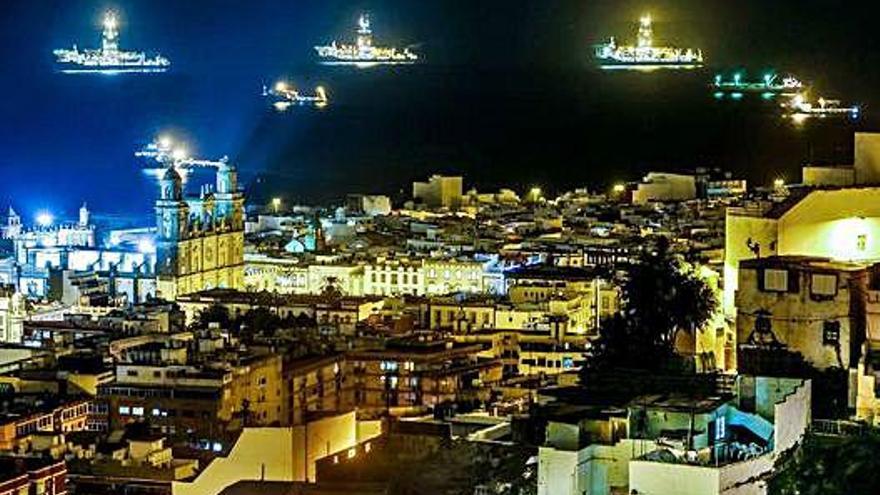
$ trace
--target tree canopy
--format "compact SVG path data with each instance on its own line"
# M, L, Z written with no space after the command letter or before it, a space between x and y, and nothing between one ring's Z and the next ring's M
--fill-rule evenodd
M769 494L774 495L875 495L880 489L880 432L873 430L864 435L859 435L846 438L824 438L809 434L801 448L783 461L778 468L778 474L769 482Z
M645 250L639 258L628 267L622 286L622 311L602 323L598 340L594 341L589 363L591 369L612 367L655 368L668 364L673 355L676 337L680 331L693 332L702 327L710 320L718 306L717 296L712 288L693 266L671 252L666 238L661 238L654 249Z

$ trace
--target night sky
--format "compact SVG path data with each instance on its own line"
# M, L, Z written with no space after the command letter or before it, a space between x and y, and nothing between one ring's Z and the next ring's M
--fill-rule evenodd
M880 42L868 2L719 0L709 1L464 1L127 0L0 0L0 122L0 208L10 204L28 216L41 209L72 213L84 199L98 212L147 215L155 192L132 153L160 132L170 132L188 142L188 148L207 158L228 155L238 165L253 203L278 193L291 201L332 200L350 192L401 193L415 179L435 171L465 174L466 184L487 188L540 184L550 192L632 178L649 169L679 170L702 164L723 166L758 183L780 174L796 181L798 165L805 160L848 162L853 128L875 128L873 110L880 107ZM758 72L769 66L794 73L814 83L825 94L863 105L868 115L855 126L841 121L795 129L766 109L713 103L705 86L716 68L742 67ZM712 68L700 73L609 75L591 69L591 45L611 35L628 41L634 37L634 22L643 11L654 15L656 37L679 46L701 46ZM100 43L100 16L108 7L120 12L122 48L160 52L173 61L168 74L131 76L65 75L54 73L51 49L71 46L94 47ZM311 46L352 37L355 19L362 10L372 13L376 44L412 45L427 60L423 66L358 70L317 66ZM261 86L283 76L300 85L327 84L332 105L324 111L301 109L278 115L259 94Z

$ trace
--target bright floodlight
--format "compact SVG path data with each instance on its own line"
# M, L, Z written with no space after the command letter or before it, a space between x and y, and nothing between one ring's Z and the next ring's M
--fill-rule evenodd
M140 253L147 254L155 252L155 246L151 239L143 239L138 242L138 250Z
M160 136L159 140L158 140L160 148L164 149L168 149L170 148L172 144L172 139L168 136L163 136Z
M277 214L281 205L282 201L280 197L276 197L272 199L272 205L275 213Z
M283 81L278 81L275 86L275 90L279 92L283 92L287 90L287 86L285 82Z
M774 187L778 189L780 189L784 187L785 186L785 182L784 179L780 178L778 178L774 180Z
M105 28L110 29L115 29L117 25L116 17L112 12L108 12L105 16L103 24Z
M44 211L39 213L36 217L36 221L39 226L44 227L48 227L52 225L54 221L54 218L52 214Z
M620 183L613 185L613 192L619 194L619 193L623 193L625 190L625 185L621 183Z
M182 148L178 148L172 151L172 158L176 160L182 160L186 158L186 150Z

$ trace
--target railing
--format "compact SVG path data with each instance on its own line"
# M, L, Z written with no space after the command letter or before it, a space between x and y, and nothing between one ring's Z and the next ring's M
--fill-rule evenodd
M844 420L829 420L817 419L812 422L809 432L815 435L842 437L864 436L869 431L869 427L862 423Z

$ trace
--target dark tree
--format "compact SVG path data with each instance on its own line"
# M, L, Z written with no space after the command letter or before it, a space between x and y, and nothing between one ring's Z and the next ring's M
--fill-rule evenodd
M880 493L880 434L875 430L863 435L858 435L847 438L825 438L812 435L808 435L802 447L787 458L778 466L778 474L769 482L769 492L773 495L851 495L860 494L869 495Z
M211 323L217 323L222 328L229 329L232 322L228 310L223 306L215 304L206 308L199 312L195 324L199 328L208 328Z
M628 269L622 288L622 312L605 321L600 329L600 337L594 342L589 361L591 369L623 367L655 369L668 364L673 356L676 337L680 331L693 332L705 325L719 306L717 297L711 286L696 272L695 268L670 251L668 242L662 237L654 250L647 250Z

